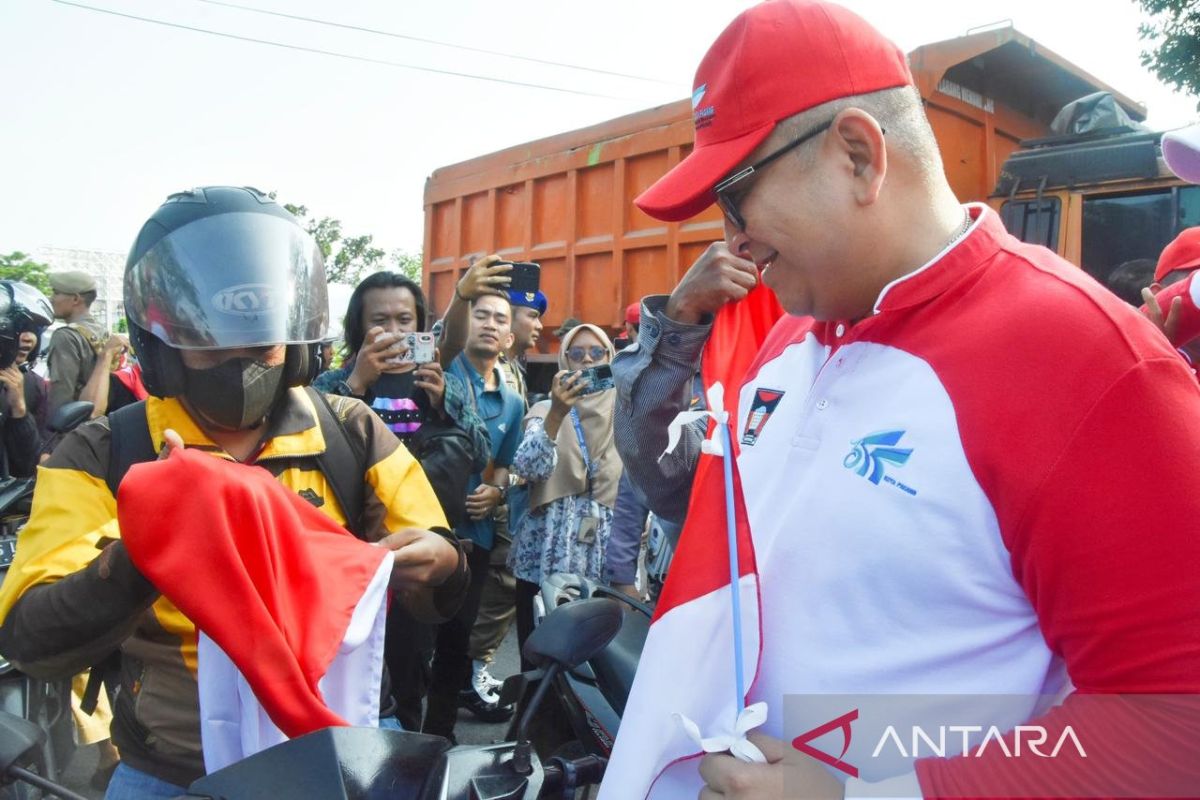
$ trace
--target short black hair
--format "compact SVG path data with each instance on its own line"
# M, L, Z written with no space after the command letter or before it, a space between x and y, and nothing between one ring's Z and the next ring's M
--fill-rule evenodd
M87 307L91 307L95 301L97 296L97 292L93 290L94 291L87 291L78 293L80 297Z
M510 314L513 307L511 300L506 296L489 293L484 293L472 299L469 303L469 308L473 309L478 302L484 298L491 297L502 299L510 306Z
M1144 302L1141 296L1142 289L1148 287L1153 283L1156 264L1154 260L1142 258L1124 262L1112 270L1106 282L1107 288L1124 301L1136 307L1140 307Z
M358 284L351 296L343 322L343 335L345 339L344 353L346 358L353 357L363 345L365 333L363 329L363 310L365 293L373 289L403 288L408 290L414 297L418 331L424 331L426 322L426 301L421 287L411 279L399 273L387 271L382 271L370 275Z

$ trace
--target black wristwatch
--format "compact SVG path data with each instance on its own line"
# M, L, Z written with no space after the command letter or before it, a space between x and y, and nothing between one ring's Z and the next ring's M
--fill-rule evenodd
M508 493L509 487L507 486L494 485L498 490L500 494L500 497L497 505L506 505L508 498Z

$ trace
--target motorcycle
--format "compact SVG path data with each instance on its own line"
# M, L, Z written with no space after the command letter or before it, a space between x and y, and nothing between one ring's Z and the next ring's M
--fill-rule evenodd
M539 669L509 677L502 692L515 693L537 684L511 741L481 746L453 746L440 736L372 728L328 728L279 744L197 780L189 788L186 798L198 800L238 800L285 795L291 800L374 800L533 800L537 798L573 798L578 789L599 783L607 760L590 754L577 758L556 757L542 761L526 733L559 675L596 656L618 633L624 617L620 605L609 600L596 598L567 604L549 614L525 644L524 655ZM34 755L45 732L24 720L0 712L0 770L8 779L26 781L67 800L80 800L78 796L25 768L24 763Z
M37 774L52 781L57 779L75 751L75 729L70 706L71 680L42 681L21 673L0 654L0 710L30 722L45 733L39 743L36 762ZM0 481L0 582L5 577L15 557L20 529L28 519L34 487L34 478L10 478ZM62 405L52 416L47 427L55 437L60 437L90 418L93 406L90 402L78 401ZM34 796L24 787L14 787L15 800L26 800Z
M608 598L621 604L622 623L619 631L608 645L573 668L561 671L554 679L554 702L542 715L543 724L537 732L538 752L574 758L587 753L607 760L612 748L654 612L651 607L594 580L573 574L556 573L543 580L540 593L534 600L535 634L550 616L581 602L591 602L593 598ZM501 702L507 702L502 693Z

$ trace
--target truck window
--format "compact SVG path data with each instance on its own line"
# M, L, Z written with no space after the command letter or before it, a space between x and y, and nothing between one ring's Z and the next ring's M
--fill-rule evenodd
M1126 261L1142 258L1156 261L1164 247L1183 229L1200 224L1200 187L1184 186L1120 195L1096 195L1084 198L1081 249L1081 266L1101 283L1105 283L1112 270Z
M1002 204L1000 211L1001 218L1007 230L1013 235L1025 242L1044 246L1057 252L1060 212L1060 200L1056 196L1047 198L1013 201L1007 201Z

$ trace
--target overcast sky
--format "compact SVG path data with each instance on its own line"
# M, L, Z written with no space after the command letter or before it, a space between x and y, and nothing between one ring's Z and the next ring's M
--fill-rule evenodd
M560 91L419 71L236 40L109 15L48 0L0 0L0 94L4 117L0 138L0 252L50 246L126 251L141 223L171 191L215 182L255 186L343 221L347 234L372 233L381 246L417 251L422 247L423 182L434 168L688 96L695 67L707 46L748 0L506 0L391 0L227 0L248 6L661 81L636 80L258 14L197 0L78 0L86 5L230 34L391 62L570 90ZM957 0L845 0L905 49L963 34L971 27L1008 19L1022 32L1151 108L1149 123L1162 130L1196 119L1195 100L1172 94L1139 65L1138 8L1134 0L1010 0L994 4Z

